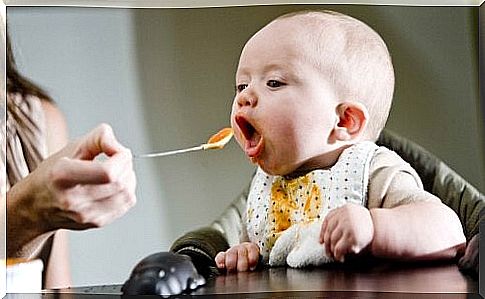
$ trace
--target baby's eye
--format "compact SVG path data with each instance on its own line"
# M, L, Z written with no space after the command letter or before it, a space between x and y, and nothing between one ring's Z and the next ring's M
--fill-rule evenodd
M237 85L236 86L236 90L237 92L241 92L248 87L248 84L239 84Z
M281 87L282 86L286 85L286 84L277 80L268 80L267 82L267 86L273 88Z

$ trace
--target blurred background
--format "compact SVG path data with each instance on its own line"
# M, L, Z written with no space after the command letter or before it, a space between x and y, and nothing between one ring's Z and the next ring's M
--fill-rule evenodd
M112 125L118 138L135 153L170 150L201 144L222 127L229 126L229 115L234 92L234 75L241 49L248 38L272 19L287 12L305 9L329 9L348 14L365 22L375 29L387 43L393 59L396 76L396 88L393 106L387 127L421 145L439 157L481 191L485 191L484 127L478 88L478 7L415 7L348 5L277 5L269 6L215 8L161 9L90 8L76 7L7 7L7 26L20 70L48 91L65 115L70 129L71 138L79 137L102 121ZM134 160L138 179L137 204L125 217L102 229L69 233L74 286L123 283L133 267L140 259L153 252L168 250L171 243L185 232L208 224L221 213L249 182L254 169L234 141L223 150L200 152L165 158Z

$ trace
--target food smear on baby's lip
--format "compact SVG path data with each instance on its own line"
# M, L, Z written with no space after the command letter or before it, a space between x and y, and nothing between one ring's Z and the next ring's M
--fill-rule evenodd
M234 132L232 128L228 127L222 129L218 132L210 137L207 142L203 145L204 149L221 149L230 141L234 134Z

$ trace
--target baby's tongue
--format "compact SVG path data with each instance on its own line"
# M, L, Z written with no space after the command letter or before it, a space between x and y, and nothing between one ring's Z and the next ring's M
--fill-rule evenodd
M249 140L247 139L246 146L245 150L247 155L251 157L257 155L261 146L261 136L259 133L255 132L254 133Z

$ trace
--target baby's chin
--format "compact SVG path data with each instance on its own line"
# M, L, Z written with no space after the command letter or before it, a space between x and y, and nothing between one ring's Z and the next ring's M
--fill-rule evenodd
M258 166L267 174L275 176L285 176L292 173L297 170L301 163L288 162L286 159L286 161L271 159L271 155L269 155L266 147L264 147L258 155L251 157L247 156L251 163ZM242 148L244 152L244 144L240 143L241 148ZM274 153L272 156L274 157Z
M257 165L266 173L270 175L277 176L286 176L289 174L293 173L296 169L298 167L291 167L287 164L281 165L283 164L273 163L268 163L266 160L262 159L254 159L254 161L251 159L252 162Z

